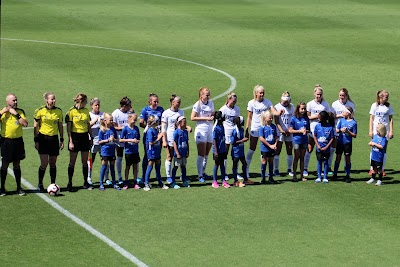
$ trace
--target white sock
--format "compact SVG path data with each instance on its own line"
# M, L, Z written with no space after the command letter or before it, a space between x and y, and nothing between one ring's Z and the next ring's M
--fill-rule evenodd
M371 164L371 159L372 151L370 153L369 161ZM372 168L374 167L370 166L370 170L374 169Z
M228 175L227 168L227 159L224 160L225 171L226 175L225 173L226 177Z
M293 160L293 155L287 155L287 167L288 165L287 169L290 170L288 169L292 170Z
M204 157L198 155L197 158L196 164L197 166L198 173L198 177L203 177L203 174L204 170L203 172Z
M331 148L330 151L330 157L328 161L328 165L330 169L331 168L335 153L336 149L337 148Z
M118 175L118 179L122 179L122 157L117 157L116 160L116 166Z
M308 171L309 160L310 162L311 153L310 153L307 151L306 151L304 159L304 169L307 169Z
M165 166L167 178L170 178L171 176L171 170L172 162L167 160L165 160Z
M247 168L247 177L251 177L249 175L249 170L252 159L254 152L254 150L249 149L246 156Z
M208 155L205 155L203 162L203 170L202 171L203 175L204 175L206 168L208 160Z
M279 170L279 161L280 155L276 155L275 154L273 164L274 168L274 172L276 170Z

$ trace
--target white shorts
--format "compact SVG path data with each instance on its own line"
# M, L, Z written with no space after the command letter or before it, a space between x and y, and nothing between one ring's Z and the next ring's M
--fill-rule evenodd
M234 129L230 129L226 130L225 128L225 144L231 144L231 137L233 130Z
M254 130L251 130L250 132L250 136L255 137L257 137L258 139L259 135L259 131L257 130L258 131Z
M210 128L206 131L202 130L198 130L196 127L195 132L195 134L194 135L196 144L203 143L211 143L213 142L212 137L212 128Z
M291 134L287 136L286 136L282 134L281 133L278 137L278 141L281 142L292 142L293 138L292 134Z
M96 153L101 151L101 146L99 145L93 145L91 149L91 152L95 154Z

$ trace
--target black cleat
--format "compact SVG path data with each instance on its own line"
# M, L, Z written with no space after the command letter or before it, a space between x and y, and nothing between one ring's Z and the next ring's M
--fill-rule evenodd
M41 193L45 193L46 191L43 186L43 184L39 184L38 187L38 191Z

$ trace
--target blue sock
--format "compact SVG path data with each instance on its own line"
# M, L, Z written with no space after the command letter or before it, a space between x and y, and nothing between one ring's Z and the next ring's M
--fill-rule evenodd
M182 181L185 182L187 178L186 177L186 166L181 166L182 177Z
M103 186L103 181L106 169L107 169L107 165L102 165L100 173L100 186Z
M320 179L322 178L321 173L322 175L322 161L318 161L317 164L317 170L318 178Z
M339 165L340 163L335 162L334 165L334 175L337 175L339 167Z
M350 176L351 168L351 163L350 163L345 166L346 174L346 175Z
M114 186L115 184L115 169L114 165L111 165L110 163L110 171L112 179L112 182Z
M216 165L214 165L213 170L213 180L216 181L217 181L217 176L218 166Z
M328 174L329 166L328 161L324 161L324 179L328 179Z
M152 165L148 165L146 170L145 177L145 184L148 185L149 185L149 181L151 172L153 168L153 167Z
M148 163L147 155L144 155L142 162L142 177L143 179L146 175Z
M225 181L226 171L225 173L225 168L224 164L221 164L220 169L221 169L222 181L223 183Z
M265 180L266 166L267 165L262 163L261 166L261 174L262 180Z
M161 187L163 184L161 176L161 171L160 173L161 168L161 164L156 164L155 167L156 173L156 177L158 182Z

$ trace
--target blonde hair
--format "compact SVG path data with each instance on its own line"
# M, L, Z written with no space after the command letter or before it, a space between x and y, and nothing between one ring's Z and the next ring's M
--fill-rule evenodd
M383 137L386 136L387 132L386 126L384 124L380 123L378 123L376 127L377 133L381 136Z
M93 97L90 101L90 105L91 107L94 103L98 102L100 105L100 99L96 97L94 99Z
M47 92L43 94L44 101L45 100L47 100L50 95L56 96L54 95L56 94L49 92Z
M152 115L150 117L149 115L147 122L148 126L151 126L157 122L156 117L157 116Z
M267 117L272 117L272 120L274 116L273 115L271 111L270 110L270 109L267 110L263 111L261 114L261 125L264 126L266 125L266 122L265 121Z
M378 91L377 92L376 102L379 106L380 102L380 98L384 95L382 94L387 94L389 98L389 92L386 90L380 90ZM386 101L387 102L383 103L385 106L389 107L390 105L390 103Z
M285 101L289 101L287 102L291 103L291 99L290 94L288 91L284 91L281 96L281 101L282 100L283 100L282 98L289 98L289 100L285 100Z
M322 94L321 97L322 102L324 100L323 97L323 89L321 85L320 84L316 84L314 88L314 93L318 91L318 90L321 91Z
M73 99L75 103L75 105L79 108L81 107L83 102L87 102L87 95L82 93L78 93L76 97Z
M256 96L257 92L261 91L265 91L265 88L262 86L258 84L254 87L253 92L254 99L256 99Z
M103 133L106 132L107 128L106 122L104 122L112 117L112 115L110 114L105 112L103 115L103 120L100 121L100 129Z
M229 92L231 93L228 93L226 102L224 103L227 104L230 99L233 98L237 98L237 95L233 92Z
M201 100L201 96L203 92L204 91L208 91L210 94L210 89L206 87L201 87L199 90L199 100Z

